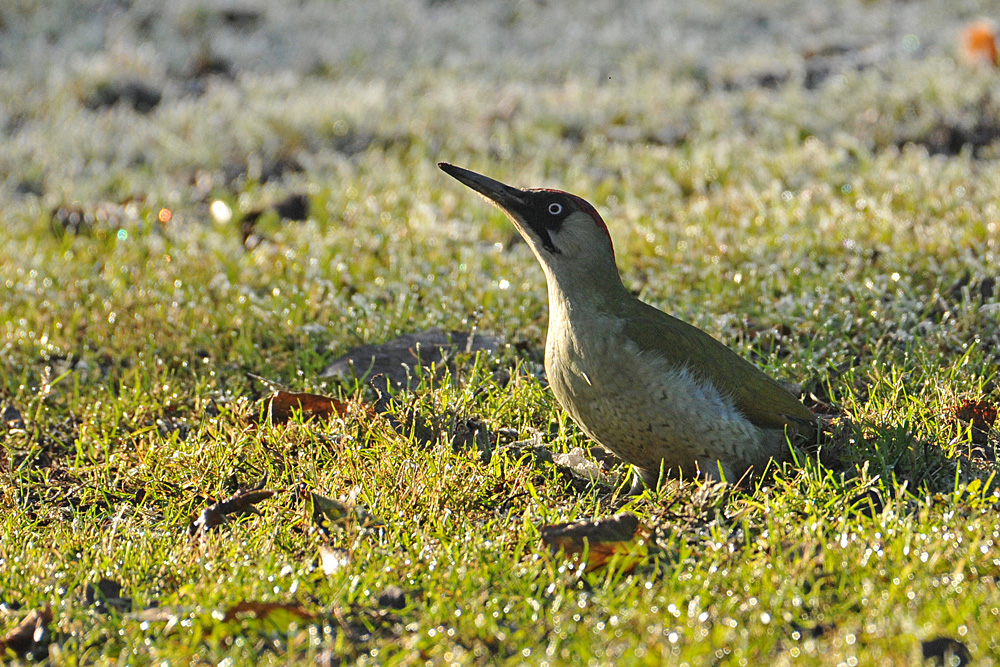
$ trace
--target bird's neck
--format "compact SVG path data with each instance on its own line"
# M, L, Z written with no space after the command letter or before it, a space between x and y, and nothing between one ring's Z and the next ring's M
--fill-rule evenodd
M623 284L613 260L609 262L582 267L559 267L559 271L549 266L543 266L546 278L551 319L570 318L575 313L590 312L617 313L627 301L634 298Z

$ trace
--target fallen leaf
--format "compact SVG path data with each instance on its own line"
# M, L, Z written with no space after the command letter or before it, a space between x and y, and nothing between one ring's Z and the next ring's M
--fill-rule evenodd
M406 334L382 344L364 345L349 352L336 359L322 372L321 377L335 377L364 379L381 376L395 387L409 386L416 368L428 368L433 364L441 365L458 354L479 352L494 353L499 349L500 338L475 332L444 332L438 329L431 329L418 333Z
M972 440L974 444L987 444L989 431L996 422L998 414L997 407L986 401L966 401L961 405L955 408L955 416L961 422L971 425Z
M296 412L302 413L303 419L309 419L314 417L327 418L347 415L352 403L317 394L279 391L264 399L263 415L265 420L275 424L288 422ZM373 416L373 411L369 408L361 408Z
M260 514L254 505L275 495L276 491L263 489L267 481L266 475L257 487L239 491L227 499L213 504L203 510L197 519L189 525L189 534L193 536L199 534L203 534L212 529L227 522L232 518L236 518L250 514Z
M41 610L33 610L16 626L7 633L0 641L0 651L8 649L23 658L39 649L45 642L48 626L53 619L51 606Z
M305 499L313 521L322 529L327 531L335 527L342 527L354 521L364 527L376 527L382 525L382 522L372 515L363 505L328 497L310 490L301 484L298 491L301 498Z
M343 523L349 515L349 510L347 505L342 501L324 496L316 493L310 492L309 500L312 508L312 516L315 522L322 525L329 524Z
M924 661L932 661L945 667L961 667L970 663L972 659L968 648L962 643L950 637L941 636L921 643Z
M962 29L960 37L960 51L964 62L970 66L984 66L995 67L1000 66L1000 58L998 58L997 37L996 26L989 20L981 19L968 24Z
M224 614L223 621L251 618L261 619L266 618L277 612L284 612L308 620L313 620L317 616L298 603L278 603L254 601L242 601L228 608Z
M603 567L614 561L625 572L630 572L651 553L647 541L651 531L640 523L636 515L626 512L607 518L557 524L541 527L542 542L555 553L562 552L577 564L584 563L587 572Z

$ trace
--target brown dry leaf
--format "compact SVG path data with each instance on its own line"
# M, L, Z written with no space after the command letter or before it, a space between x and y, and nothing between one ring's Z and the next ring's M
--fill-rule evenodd
M959 406L955 408L955 416L959 421L971 424L972 430L972 439L975 444L986 444L990 430L996 422L998 415L997 407L986 401L965 401Z
M309 419L314 417L327 418L344 416L348 414L353 404L349 402L322 395L308 393L290 392L278 390L264 400L264 419L274 424L285 423L289 421L297 411L302 413L304 419ZM374 416L374 410L362 404L358 404L364 412L370 416ZM256 417L252 421L257 422Z
M298 603L278 603L254 601L242 601L228 608L225 613L222 621L229 621L238 619L251 618L264 619L276 612L284 612L308 620L313 620L317 616Z
M562 552L578 564L586 558L584 571L588 572L606 566L614 560L623 572L630 572L650 554L648 540L651 533L633 514L626 512L607 518L557 524L541 527L542 542L555 553Z
M189 534L193 536L204 533L235 518L249 514L260 514L254 505L275 495L276 491L262 489L267 481L267 475L255 488L238 491L232 496L224 500L213 504L203 510L197 519L189 525Z
M41 610L33 610L15 627L8 632L0 641L0 652L8 649L23 658L40 646L45 638L47 628L53 619L51 605Z

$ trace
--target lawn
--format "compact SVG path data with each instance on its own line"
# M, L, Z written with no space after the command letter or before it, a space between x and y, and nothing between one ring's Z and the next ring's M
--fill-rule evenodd
M653 3L428 0L423 2L14 0L0 10L0 664L242 664L830 665L1000 665L1000 492L996 483L1000 352L1000 102L997 69L967 63L959 47L963 26L989 13L990 3L869 2ZM705 330L795 390L823 423L818 442L753 489L679 480L628 497L628 467L591 443L559 407L544 381L546 290L541 268L503 215L437 169L442 159L518 186L561 188L589 199L608 222L624 283L644 300ZM475 333L486 349L455 343L417 361L403 344L409 375L368 378L324 371L356 348L434 330ZM548 526L624 514L638 518L623 537L554 550ZM400 350L379 347L378 359L399 374Z

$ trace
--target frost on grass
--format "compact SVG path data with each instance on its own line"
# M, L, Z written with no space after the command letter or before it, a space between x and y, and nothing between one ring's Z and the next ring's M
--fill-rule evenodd
M990 477L996 466L998 206L996 72L962 64L952 41L969 18L992 8L941 3L681 3L295 2L270 5L191 0L161 4L58 0L1 6L0 199L5 227L0 244L0 616L7 649L40 660L123 661L140 645L165 662L403 662L418 654L425 662L788 662L907 664L921 658L988 660L994 648L996 501ZM728 492L690 484L627 500L591 478L598 452L555 405L540 370L546 323L544 276L497 212L466 208L433 167L442 158L480 167L511 183L561 188L588 196L611 226L625 283L649 302L710 332L775 375L795 381L829 419L828 438L759 488ZM623 513L636 516L662 554L634 567L568 573L539 541L539 528ZM441 374L416 372L412 345L388 357L401 385L384 403L369 385L320 375L351 349L434 330L502 334L505 346L478 359L451 340ZM274 378L292 396L277 422L248 423L258 392L253 375ZM192 541L177 533L212 505L223 523ZM308 421L306 396L346 399L353 410L322 402ZM237 489L266 472L276 495ZM378 348L353 364L362 378ZM107 614L93 612L104 581ZM262 515L230 522L257 505Z

